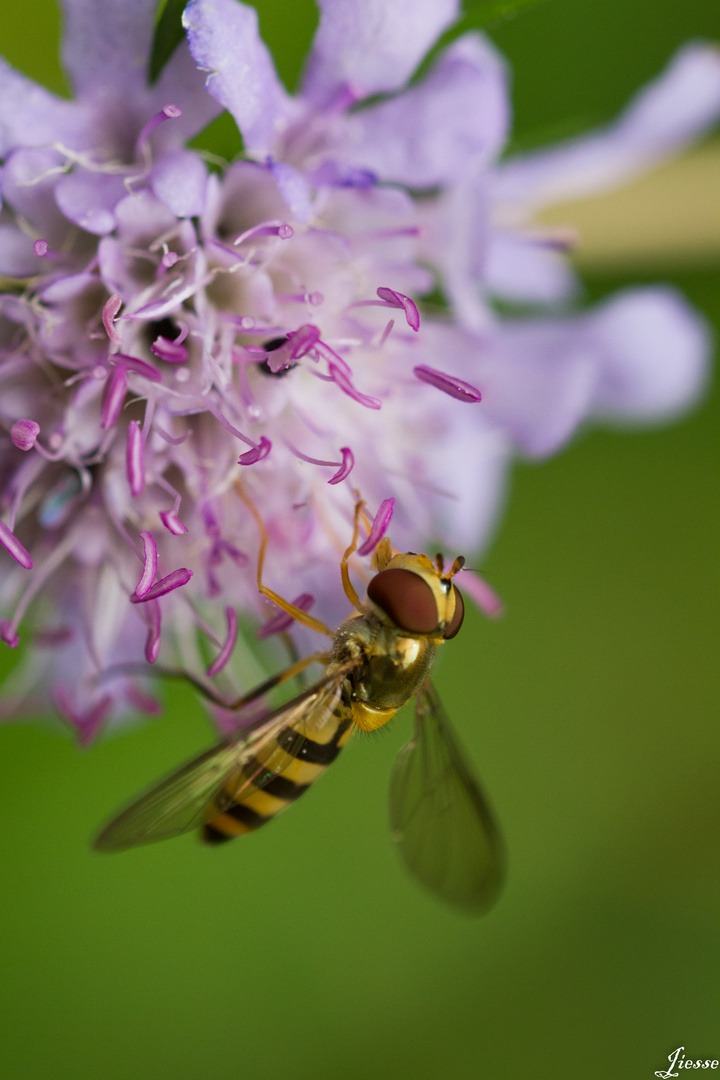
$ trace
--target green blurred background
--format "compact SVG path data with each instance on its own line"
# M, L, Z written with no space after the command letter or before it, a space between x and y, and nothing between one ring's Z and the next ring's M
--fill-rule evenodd
M474 921L437 905L404 875L387 838L386 793L392 757L409 732L407 715L384 737L358 741L304 802L263 833L221 850L203 850L192 837L112 858L91 854L87 839L101 820L130 794L209 742L209 729L201 709L179 689L170 690L168 715L82 752L50 725L9 725L0 730L2 753L2 1074L11 1080L149 1080L290 1075L296 1080L534 1078L640 1080L667 1066L668 1055L680 1045L691 1058L720 1058L718 803L718 395L687 420L663 431L585 434L554 462L516 468L508 509L483 570L507 602L507 617L497 626L470 612L467 629L446 651L436 682L499 810L509 848L510 872L505 894L490 916ZM720 7L705 0L550 0L490 31L515 68L516 137L521 146L603 122L691 36L720 37ZM55 90L64 86L56 58L58 17L50 0L3 0L0 52ZM262 29L289 84L295 80L317 16L310 0L259 1ZM707 318L720 322L720 255L673 277ZM590 300L634 280L668 280L676 268L647 268L586 274Z

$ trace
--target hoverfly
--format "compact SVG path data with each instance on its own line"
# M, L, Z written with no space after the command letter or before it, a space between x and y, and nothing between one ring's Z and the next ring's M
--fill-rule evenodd
M354 540L343 556L341 571L345 592L358 613L342 623L334 635L323 678L265 717L253 728L206 751L139 797L107 824L95 841L96 850L114 851L166 839L198 828L206 843L219 844L259 828L301 796L336 758L355 728L371 733L387 723L412 696L416 697L415 733L396 758L390 784L390 815L392 835L410 872L441 899L473 911L487 910L497 896L503 877L503 845L491 811L428 677L439 646L459 632L464 614L463 599L452 578L464 565L459 557L445 573L441 555L434 564L425 554L393 553L387 537L378 543L373 561L378 571L368 585L366 602L361 602L348 577L348 558L355 548L361 503L357 503ZM258 571L258 588L301 621L322 629L322 624L280 598L261 583L264 537ZM305 666L301 661L233 705L244 704Z

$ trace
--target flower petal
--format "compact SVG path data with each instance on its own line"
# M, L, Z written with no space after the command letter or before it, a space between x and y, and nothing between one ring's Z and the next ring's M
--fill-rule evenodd
M177 145L197 134L216 116L221 112L221 106L206 92L204 75L199 70L189 50L187 42L183 41L176 49L151 92L152 105L147 113L160 109L168 102L176 103L182 110L182 116L168 124L163 124L155 138L156 144L163 145L169 143Z
M720 116L720 51L712 45L693 43L681 48L664 72L644 88L616 122L603 129L546 150L517 157L499 168L496 192L501 201L530 200L535 206L563 199L583 197L618 185L676 153L706 130Z
M628 289L614 296L594 314L594 335L602 350L602 366L592 405L593 414L602 417L644 421L661 420L677 415L696 402L706 383L711 349L707 329L698 316L675 290L665 287L650 287L642 289Z
M572 268L563 251L528 232L510 232L490 231L484 270L485 285L492 294L517 303L553 303L573 297L578 291L578 283Z
M61 0L64 11L63 59L77 96L98 99L120 96L125 99L145 87L149 49L152 39L155 9L155 0L75 0Z
M162 203L176 215L182 218L200 216L204 208L207 183L207 168L199 156L187 150L176 150L164 154L152 171L150 181L153 192Z
M506 139L509 120L509 107L505 65L496 50L480 34L466 34L444 52L423 82L391 100L357 113L355 118L354 141L350 149L355 164L370 169L382 179L396 181L417 188L429 187L454 180L475 160L488 161L497 155Z
M55 193L57 204L66 217L87 231L96 235L104 235L111 232L115 227L114 207L125 194L125 188L121 177L112 175L79 171L61 178L57 185Z
M349 87L360 97L394 90L404 85L437 37L458 17L458 0L319 0L321 19L309 59L302 94L316 105L329 105Z
M270 150L276 134L284 127L290 108L290 100L278 78L270 55L259 36L257 15L254 9L235 0L191 0L183 15L183 23L186 29L191 53L200 68L209 72L205 85L210 94L231 112L242 134L247 150L264 155Z
M78 148L85 144L89 123L89 114L83 106L59 98L43 87L16 71L0 57L0 155L4 156L15 147L47 144L59 140L71 147Z

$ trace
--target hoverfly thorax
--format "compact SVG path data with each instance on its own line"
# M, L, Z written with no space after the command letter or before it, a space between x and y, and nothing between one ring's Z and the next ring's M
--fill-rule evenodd
M443 575L441 562L436 568L427 556L408 553L378 560L380 569L368 586L369 615L348 625L349 635L354 636L364 658L363 670L355 681L355 699L353 703L353 721L359 729L372 731L383 725L423 684L428 677L439 645L447 638L456 634L462 621L463 605L461 595L451 581L452 573Z

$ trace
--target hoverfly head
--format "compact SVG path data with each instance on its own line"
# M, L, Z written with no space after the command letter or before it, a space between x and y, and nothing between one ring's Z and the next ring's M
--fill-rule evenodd
M368 587L368 599L392 624L412 635L421 636L427 635L447 640L455 636L460 629L464 615L464 605L461 593L451 581L453 575L461 569L464 562L462 558L456 559L448 573L443 572L443 562L440 555L435 566L425 554L405 553L391 557L371 581Z

